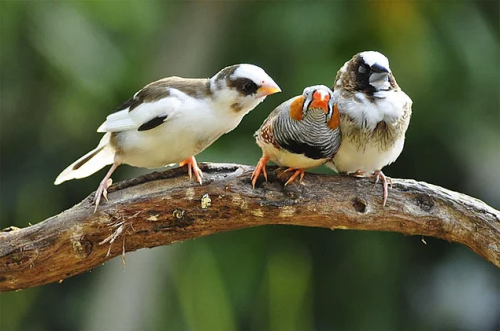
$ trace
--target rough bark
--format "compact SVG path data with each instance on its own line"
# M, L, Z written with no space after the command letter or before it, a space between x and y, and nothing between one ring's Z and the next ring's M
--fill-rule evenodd
M386 207L382 207L382 189L380 183L374 190L373 179L307 174L302 184L293 183L285 187L282 183L290 176L277 169L269 171L269 182L259 181L256 189L252 190L250 182L251 167L232 164L203 164L204 182L202 186L188 180L184 169L179 168L153 173L116 184L109 189L109 201L102 204L94 214L93 194L74 207L35 225L19 230L0 233L0 290L5 291L22 289L60 280L91 269L118 255L142 248L149 248L232 230L270 224L280 224L339 229L391 231L409 235L431 236L464 245L500 268L500 213L479 200L432 185L411 180L394 179Z

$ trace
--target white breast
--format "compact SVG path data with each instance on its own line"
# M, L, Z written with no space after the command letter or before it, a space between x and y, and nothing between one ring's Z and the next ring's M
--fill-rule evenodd
M405 105L412 100L403 92L399 90L384 91L374 92L375 101L370 100L361 92L356 93L353 97L344 97L339 90L334 91L334 96L337 101L339 112L347 115L355 121L358 126L363 126L371 130L375 128L380 121L384 121L388 123L393 123L403 116Z
M116 156L117 161L138 167L153 168L161 167L169 164L182 162L186 159L199 153L210 145L223 134L235 128L241 120L242 116L235 116L229 112L223 115L220 111L216 111L211 103L189 98L184 101L180 110L169 116L166 122L153 129L146 131L140 131L134 130L117 133L117 148L119 152Z
M379 145L370 140L365 146L364 150L359 149L358 145L349 140L342 141L339 149L333 160L334 169L340 172L352 173L360 170L368 173L372 173L377 170L381 170L385 166L394 162L398 157L402 151L404 144L404 136L397 139L393 147L384 151L380 150Z
M364 127L366 132L372 132L377 126L379 122L383 121L389 125L394 124L400 120L405 114L405 107L409 109L412 101L405 93L400 90L391 91L379 91L374 94L375 100L373 101L368 100L362 93L356 93L353 98L344 98L339 94L338 108L340 113L348 115L353 120L355 125L359 128ZM390 146L383 149L379 140L372 139L370 135L360 140L358 136L352 137L344 137L337 153L333 159L333 164L328 165L340 172L352 173L359 170L372 173L395 161L403 150L405 136L405 132L401 132L394 137L394 141ZM406 127L399 129L406 131ZM364 143L359 143L365 139ZM409 122L409 113L407 119Z

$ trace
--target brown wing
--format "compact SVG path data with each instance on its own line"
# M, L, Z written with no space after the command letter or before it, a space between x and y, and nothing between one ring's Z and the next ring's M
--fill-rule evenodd
M115 112L126 109L133 110L143 103L151 103L170 96L170 88L176 89L190 96L200 98L206 97L211 94L210 87L210 83L209 79L191 79L174 76L172 77L164 78L149 84L139 91L132 97L115 110Z
M138 129L140 131L144 131L153 129L166 122L169 115L174 111L182 107L182 101L173 92L177 90L191 96L201 99L210 95L210 81L207 79L186 79L178 77L168 77L149 84L134 95L134 97L128 100L113 113L108 116L103 124L99 127L98 132L115 132Z

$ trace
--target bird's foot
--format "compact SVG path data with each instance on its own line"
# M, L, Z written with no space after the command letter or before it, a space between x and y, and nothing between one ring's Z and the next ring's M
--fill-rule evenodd
M366 177L366 172L361 170L359 170L355 171L356 172L350 174L351 176L358 177Z
M106 201L108 201L107 194L107 188L111 187L112 181L111 176L114 171L115 171L119 164L120 163L113 163L113 164L104 178L101 182L96 192L94 200L95 206L94 213L96 212L102 197L104 197Z
M267 183L268 176L267 178L267 176L266 165L269 160L269 158L265 156L262 156L259 161L254 170L251 177L252 185L253 189L255 189L255 185L258 177L262 171L262 173Z
M383 185L383 207L385 207L387 201L388 193L388 189L390 185L391 190L393 186L392 182L392 178L385 176L381 170L376 170L373 175L369 176L376 179L375 180L374 188L380 179Z
M95 206L94 213L96 212L102 197L107 201L108 201L107 192L107 188L109 188L110 187L112 183L112 179L110 178L104 178L101 182L97 190L94 198Z
M178 165L181 167L187 164L188 168L188 172L190 179L192 179L193 173L197 182L201 185L202 184L202 180L203 174L201 170L198 166L195 157L193 156L183 161Z
M285 170L284 173L295 170L294 174L291 176L285 184L285 186L292 182L300 175L300 179L299 180L301 183L305 173L305 169L299 169L289 168Z

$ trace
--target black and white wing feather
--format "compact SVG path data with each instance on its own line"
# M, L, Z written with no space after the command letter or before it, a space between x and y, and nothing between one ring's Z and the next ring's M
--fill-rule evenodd
M109 115L104 123L98 128L97 132L118 132L130 130L136 130L143 131L152 129L168 120L169 117L180 110L182 105L186 98L192 97L201 98L206 97L211 93L209 79L186 79L174 76L159 80L148 85L134 95L134 97L125 102L115 113Z
M178 111L181 107L182 101L178 96L169 94L169 90L165 90L165 96L160 99L148 102L149 101L139 99L140 95L138 94L132 99L125 103L127 107L114 113L109 115L104 123L98 128L97 132L118 132L130 130L137 130L142 131L151 129L163 123L169 116Z

